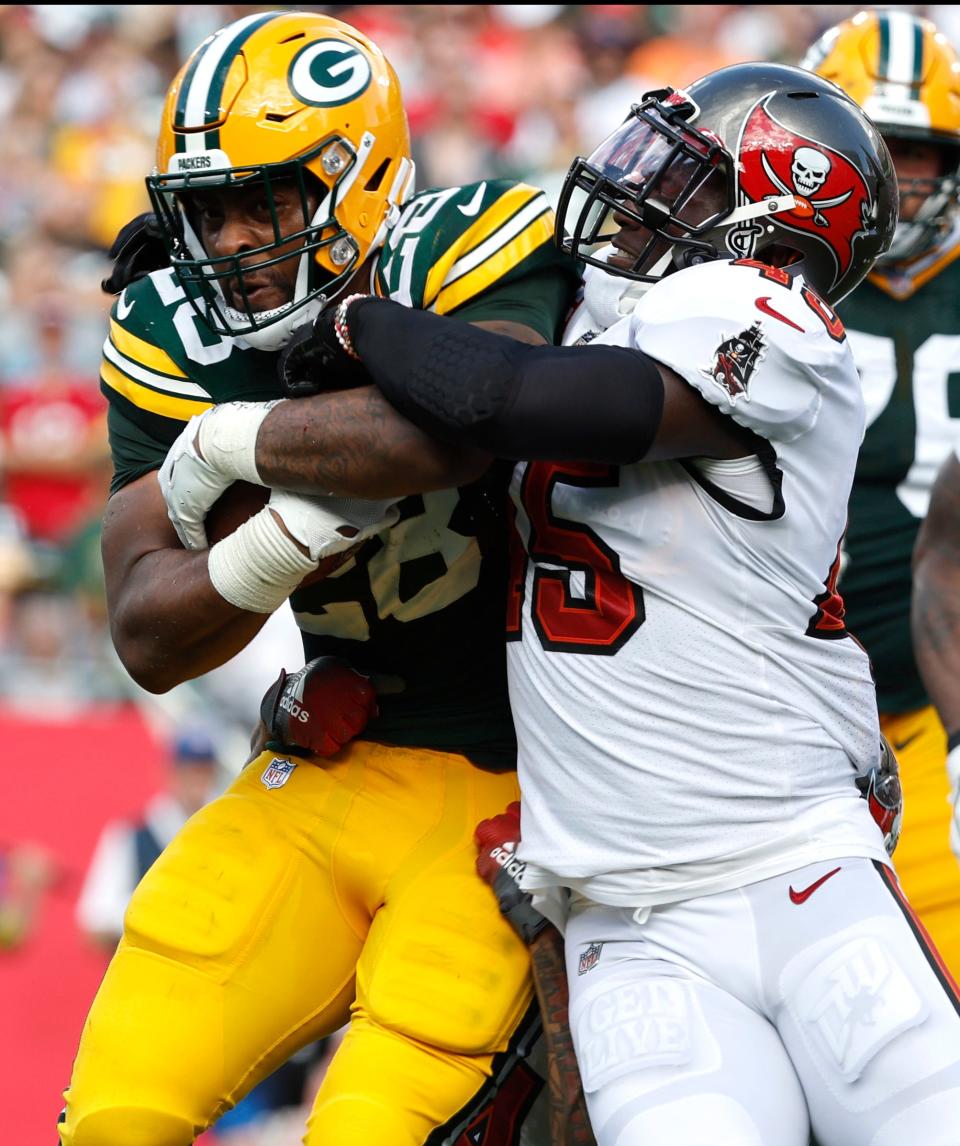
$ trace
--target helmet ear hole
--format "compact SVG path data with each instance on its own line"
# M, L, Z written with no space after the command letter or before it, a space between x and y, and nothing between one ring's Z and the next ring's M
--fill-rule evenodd
M378 191L389 168L390 164L389 157L383 159L364 186L364 191L372 193Z

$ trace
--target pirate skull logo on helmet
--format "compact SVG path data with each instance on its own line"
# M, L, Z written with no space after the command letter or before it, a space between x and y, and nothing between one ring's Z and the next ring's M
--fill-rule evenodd
M825 185L832 166L831 161L827 155L816 149L804 146L796 149L791 167L792 181L797 192L807 198L815 194Z

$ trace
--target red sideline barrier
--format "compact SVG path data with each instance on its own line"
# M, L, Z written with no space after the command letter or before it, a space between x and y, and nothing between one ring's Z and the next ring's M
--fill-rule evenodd
M106 966L103 955L87 946L72 916L84 873L103 823L118 816L133 817L162 782L162 752L138 712L132 706L102 706L71 719L43 723L0 707L0 848L27 841L41 844L53 854L63 874L42 901L37 929L21 948L0 955L0 1140L13 1146L54 1146L58 1114L85 1014Z

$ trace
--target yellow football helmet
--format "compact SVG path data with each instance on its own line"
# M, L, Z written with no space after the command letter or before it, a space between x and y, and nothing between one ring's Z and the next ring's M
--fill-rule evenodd
M960 64L956 51L931 22L900 11L864 11L828 30L808 51L801 65L836 83L866 111L886 139L913 140L937 145L943 157L940 175L933 179L899 180L901 203L909 196L919 196L923 202L912 219L901 219L889 251L878 262L896 262L913 258L935 244L952 222L960 187Z
M196 49L174 80L166 98L157 149L157 165L146 184L179 282L208 326L220 335L241 335L260 349L276 350L287 341L294 327L310 320L384 238L413 189L414 174L407 123L396 72L373 42L342 21L314 13L276 11L249 15L216 32ZM261 189L273 222L274 241L238 255L211 258L202 246L191 210L191 192L231 185ZM249 303L243 274L291 260L299 260L293 299L269 311L255 311ZM282 234L274 197L276 183L292 181L303 209L303 227ZM221 284L229 278L234 305L229 304Z

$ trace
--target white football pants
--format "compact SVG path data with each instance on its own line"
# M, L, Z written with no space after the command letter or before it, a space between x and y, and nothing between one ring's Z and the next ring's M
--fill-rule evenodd
M957 990L903 896L889 867L858 858L816 864L739 889L636 912L576 899L565 931L571 1026L590 1116L599 1146L806 1146L811 1125L820 1146L958 1146L960 1142L960 1002Z

